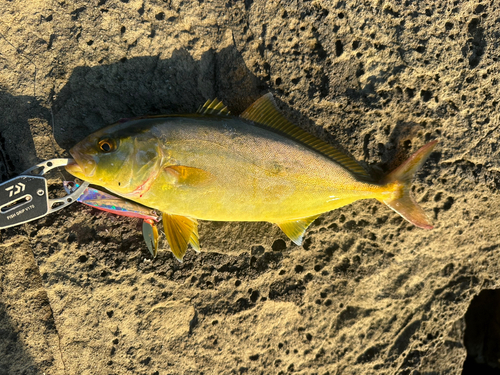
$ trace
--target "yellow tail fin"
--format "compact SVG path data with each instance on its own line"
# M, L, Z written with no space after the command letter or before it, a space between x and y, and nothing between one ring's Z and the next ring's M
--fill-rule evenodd
M384 203L399 214L408 221L417 226L424 229L432 229L433 227L429 222L423 210L411 197L410 190L412 179L417 170L422 166L438 142L436 139L422 147L416 152L412 156L396 169L387 175L384 182L397 187L394 195L390 198L378 200Z

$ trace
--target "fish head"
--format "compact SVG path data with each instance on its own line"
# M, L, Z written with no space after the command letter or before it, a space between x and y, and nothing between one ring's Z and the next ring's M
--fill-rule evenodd
M158 139L142 128L137 128L130 124L126 127L121 124L115 124L91 134L72 148L69 152L75 161L67 166L66 170L74 176L95 185L101 186L113 192L126 196L133 197L134 193L143 191L159 172L163 157Z

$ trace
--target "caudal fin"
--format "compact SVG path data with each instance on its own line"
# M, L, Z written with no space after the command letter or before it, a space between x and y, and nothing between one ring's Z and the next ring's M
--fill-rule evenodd
M386 199L379 199L384 203L399 214L408 221L417 226L424 229L432 229L433 227L429 222L422 208L415 202L410 193L411 182L415 173L423 164L429 156L438 142L436 139L422 147L416 152L412 156L396 169L387 175L385 181L388 185L392 185L395 189L391 197Z

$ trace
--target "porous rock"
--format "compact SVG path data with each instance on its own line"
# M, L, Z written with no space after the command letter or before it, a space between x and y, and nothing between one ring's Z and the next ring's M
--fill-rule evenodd
M361 201L322 216L309 228L303 248L293 245L276 227L266 223L201 223L201 255L190 250L181 265L167 250L151 261L136 220L114 217L76 204L49 217L0 232L0 374L283 374L461 374L469 350L468 365L498 366L497 330L481 312L497 308L500 269L499 194L500 185L499 74L500 7L496 1L396 1L161 0L11 1L0 4L0 175L5 181L41 160L68 155L67 150L86 135L118 119L148 114L191 113L208 99L219 98L237 115L265 92L272 92L285 115L308 131L333 144L339 144L378 175L389 172L423 144L438 138L440 143L415 179L413 193L436 226L429 232L416 228L377 201ZM480 300L470 301L486 289Z

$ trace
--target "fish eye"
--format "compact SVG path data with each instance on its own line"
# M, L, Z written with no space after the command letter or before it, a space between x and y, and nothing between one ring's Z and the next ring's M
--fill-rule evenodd
M113 139L109 138L103 138L105 139L101 139L98 143L99 148L102 152L107 153L114 151L116 148L116 143Z

